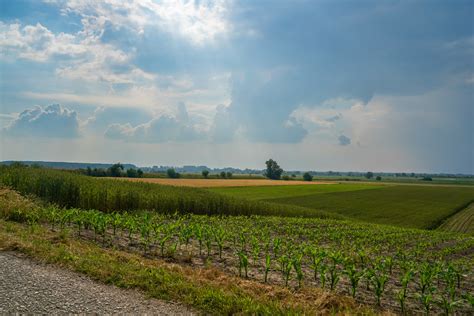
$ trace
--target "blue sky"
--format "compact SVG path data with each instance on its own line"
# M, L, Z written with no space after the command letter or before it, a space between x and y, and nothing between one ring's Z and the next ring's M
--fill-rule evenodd
M262 168L265 160L272 156L286 169L317 170L404 171L474 173L474 5L472 1L219 1L81 0L13 1L1 0L0 7L0 159L108 162L120 161L146 165L199 165Z

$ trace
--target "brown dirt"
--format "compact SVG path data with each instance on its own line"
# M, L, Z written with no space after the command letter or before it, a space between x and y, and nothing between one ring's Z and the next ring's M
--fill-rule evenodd
M304 181L288 181L278 180L256 179L182 179L160 178L108 178L111 179L115 179L124 181L143 182L152 183L175 186L200 187L204 188L207 187L233 187L256 186L271 186L294 185L306 185L329 184L336 184L337 182L314 181L310 182Z

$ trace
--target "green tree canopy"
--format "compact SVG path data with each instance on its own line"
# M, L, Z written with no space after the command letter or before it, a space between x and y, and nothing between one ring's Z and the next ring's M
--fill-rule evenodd
M264 163L266 163L266 170L264 174L267 178L276 180L281 178L282 172L283 174L283 169L279 166L277 162L272 159L270 159Z

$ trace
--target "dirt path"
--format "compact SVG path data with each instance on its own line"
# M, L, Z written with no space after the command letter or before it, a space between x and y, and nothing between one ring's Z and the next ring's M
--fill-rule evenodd
M0 314L24 313L33 314L67 314L71 313L104 314L146 314L173 315L189 315L193 314L188 308L175 303L145 298L139 291L125 290L95 282L88 278L79 274L39 264L12 252L0 252Z

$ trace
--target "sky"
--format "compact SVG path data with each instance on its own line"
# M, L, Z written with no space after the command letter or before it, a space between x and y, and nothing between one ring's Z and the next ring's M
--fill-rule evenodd
M206 165L213 167L263 168L266 160L272 157L286 170L315 170L474 173L474 2L459 0L447 1L345 0L327 1L307 0L216 1L94 0L0 0L0 160L30 160L133 163L140 166L163 165Z

